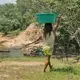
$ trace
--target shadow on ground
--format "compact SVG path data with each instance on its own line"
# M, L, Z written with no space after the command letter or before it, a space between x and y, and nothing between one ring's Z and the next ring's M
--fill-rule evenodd
M72 73L76 75L80 75L80 70L77 69L77 70L74 68L70 66L66 66L68 67L56 68L54 68L50 71L59 72L63 72Z

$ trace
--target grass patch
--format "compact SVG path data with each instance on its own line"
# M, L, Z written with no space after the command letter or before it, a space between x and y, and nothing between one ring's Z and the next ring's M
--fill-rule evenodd
M37 61L44 61L46 59L43 57L8 57L6 58L0 58L0 61L21 61L19 62L24 61L29 61L27 62L32 61L34 61L32 62Z
M65 62L61 62L60 60L55 59L51 59L51 62L53 66L53 70L50 72L48 67L47 72L44 73L43 71L43 67L45 66L40 65L42 66L22 66L18 65L20 66L15 65L9 66L10 65L0 66L1 70L0 68L0 80L80 80L80 66L77 64L71 64L69 63L68 65L67 61L65 64ZM31 62L38 61L36 62L40 61L44 62L45 60L45 58L39 57L34 58L36 57L25 57L23 58L5 58L4 61L5 63L7 60L12 61L20 61L18 62L23 61L28 61L30 62L31 60Z

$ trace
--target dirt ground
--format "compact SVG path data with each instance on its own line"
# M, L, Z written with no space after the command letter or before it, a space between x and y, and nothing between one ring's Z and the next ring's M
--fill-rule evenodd
M0 35L0 42L4 43L2 44L8 47L10 47L21 46L21 45L30 43L34 41L40 37L42 38L42 31L39 27L38 28L36 24L33 23L29 25L27 29L23 31L18 35L12 38L13 37L8 37Z
M2 61L4 62L0 62L0 66L4 66L8 65L12 66L11 65L24 66L39 66L44 65L44 62L23 62L11 61Z

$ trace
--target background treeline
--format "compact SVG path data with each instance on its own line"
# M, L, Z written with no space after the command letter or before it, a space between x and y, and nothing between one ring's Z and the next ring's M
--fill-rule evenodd
M57 41L55 45L62 46L61 50L62 49L64 45L64 49L63 50L65 53L71 50L73 52L70 53L77 51L79 53L80 46L78 45L80 45L80 41L79 37L80 33L80 29L78 31L78 28L80 28L80 4L80 0L17 0L16 3L17 4L10 4L0 5L0 32L2 32L6 34L10 33L11 32L18 32L22 30L26 29L26 28L30 23L35 22L36 22L36 18L35 14L41 12L53 12L55 11L60 13L61 15L62 13L63 18L61 23L61 27L63 28L59 29L60 33L60 37ZM69 47L71 46L71 48L68 48ZM77 35L78 34L79 32L79 35ZM69 50L67 49L71 49ZM76 36L75 35L76 33ZM58 44L59 43L61 44ZM74 50L75 49L77 50Z
M66 1L62 0L17 0L16 3L17 4L10 4L0 5L0 31L4 32L17 30L18 29L23 30L21 29L25 29L26 26L33 22L35 22L36 18L35 17L35 13L42 12L51 12L56 11L60 13L64 16L64 20L62 22L62 26L63 26L68 30L69 30L72 35L80 25L80 0L64 0Z

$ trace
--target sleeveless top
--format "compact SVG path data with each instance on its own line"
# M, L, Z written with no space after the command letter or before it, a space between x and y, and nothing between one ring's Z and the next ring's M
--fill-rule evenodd
M46 39L44 41L44 46L48 46L53 49L54 49L54 46L55 36L54 32L51 32L51 35L47 34L46 37Z

